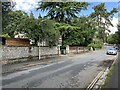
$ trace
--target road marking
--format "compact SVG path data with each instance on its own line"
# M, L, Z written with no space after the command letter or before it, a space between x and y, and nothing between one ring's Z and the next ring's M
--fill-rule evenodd
M97 81L102 75L104 72L105 71L103 71L99 72L99 73L93 80L89 85L86 90L92 90L94 86Z

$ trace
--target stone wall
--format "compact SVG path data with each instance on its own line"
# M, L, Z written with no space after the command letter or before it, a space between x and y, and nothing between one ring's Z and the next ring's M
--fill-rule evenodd
M2 59L5 60L3 59L7 60L5 59L11 59L22 58L32 56L38 56L38 47L13 47L3 46L2 49Z
M2 46L2 60L7 60L14 59L23 58L21 59L29 57L31 58L34 57L38 57L39 55L39 47L29 46L31 47L14 47ZM40 54L41 58L43 55L45 57L46 56L57 55L58 54L58 50L56 46L55 46L51 48L47 47L40 47Z
M50 47L52 48L46 47L40 47L40 49L41 53L40 51L41 56L46 55L54 55L58 54L58 50L57 47Z

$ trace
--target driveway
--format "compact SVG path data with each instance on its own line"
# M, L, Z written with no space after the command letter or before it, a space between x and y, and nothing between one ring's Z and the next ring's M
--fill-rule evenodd
M3 88L86 88L99 72L105 68L105 67L102 66L102 61L110 59L112 59L116 56L108 55L106 55L106 49L109 47L105 47L105 48L84 54L78 55L68 56L66 57L62 60L61 61L46 65L42 66L42 67L38 65L36 67L26 70L10 74L4 75L3 74L2 80L2 84Z

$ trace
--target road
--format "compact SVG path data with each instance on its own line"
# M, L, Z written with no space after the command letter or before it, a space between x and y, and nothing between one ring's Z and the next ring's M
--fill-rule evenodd
M3 75L2 80L2 84L3 88L86 88L95 77L102 69L103 71L103 67L100 67L99 64L104 60L110 59L116 56L106 55L106 48L105 48L101 50L98 50L91 52L79 55L70 56L65 58L66 59L59 62L48 65L46 65L42 67L36 66L38 67L27 70L14 73L6 75Z

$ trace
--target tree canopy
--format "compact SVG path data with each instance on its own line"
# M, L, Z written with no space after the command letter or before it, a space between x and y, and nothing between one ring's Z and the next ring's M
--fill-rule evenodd
M2 2L2 31L5 32L6 30L6 28L10 22L11 21L9 15L9 11L10 13L15 5L15 3L7 2Z
M3 16L3 34L7 36L14 37L16 31L17 32L25 34L26 37L35 41L35 43L36 45L38 41L41 42L45 41L47 42L49 46L57 45L59 37L61 36L62 38L62 44L63 46L70 45L76 45L87 46L95 40L92 39L96 39L98 43L99 42L102 41L97 39L103 39L103 43L106 36L105 31L109 25L113 25L111 24L111 20L113 16L117 11L116 7L115 9L114 7L109 13L107 10L104 3L99 4L93 7L94 11L90 16L79 16L81 10L87 10L89 3L85 2L44 2L40 2L38 3L39 7L36 10L45 11L47 15L43 17L39 14L38 18L35 18L33 12L30 13L30 15L20 10L12 11L12 7L10 3L10 6L9 3L6 5L3 4L3 14L6 16ZM105 22L102 21L104 18Z
M14 37L14 32L17 31L21 31L22 29L26 29L21 26L21 22L24 23L23 19L24 20L26 20L28 17L27 13L23 12L19 10L17 11L11 11L8 13L9 17L9 24L8 22L5 28L4 26L3 33L9 33L7 34L11 37ZM25 27L27 27L26 25Z
M113 26L111 22L111 20L114 15L114 14L118 12L116 8L113 8L109 13L107 10L105 6L105 3L101 3L93 7L94 11L90 16L91 17L95 19L98 24L96 25L98 26L99 38L103 40L103 42L105 42L104 38L106 34L105 35L105 31L111 32L110 31L108 28L110 25Z
M75 3L71 2L40 2L38 3L39 7L36 9L39 10L48 12L46 16L44 16L50 18L48 19L53 19L59 22L62 22L60 21L65 22L69 22L75 18L79 17L77 16L80 12L82 10L86 10L88 5L90 5L86 2L73 2Z
M118 32L114 33L116 34L110 34L108 37L107 42L110 44L118 44L119 43L118 40L119 40L118 37Z
M96 28L92 26L96 25L95 24L95 22L89 17L81 17L79 18L72 23L70 24L60 23L58 26L58 28L62 36L63 42L62 44L65 45L79 45L86 46L90 43L91 43L94 36L94 34L96 30Z
M25 34L26 37L35 41L35 43L36 45L39 40L41 42L44 41L48 42L48 45L51 46L56 45L57 42L59 38L59 31L55 28L55 24L54 24L55 22L51 20L44 20L41 18L35 19L32 12L31 11L30 16L26 13L22 11L19 10L15 11L10 11L8 14L10 18L10 22L9 23L6 27L4 33L7 33L10 37L14 37L16 31L17 32Z

